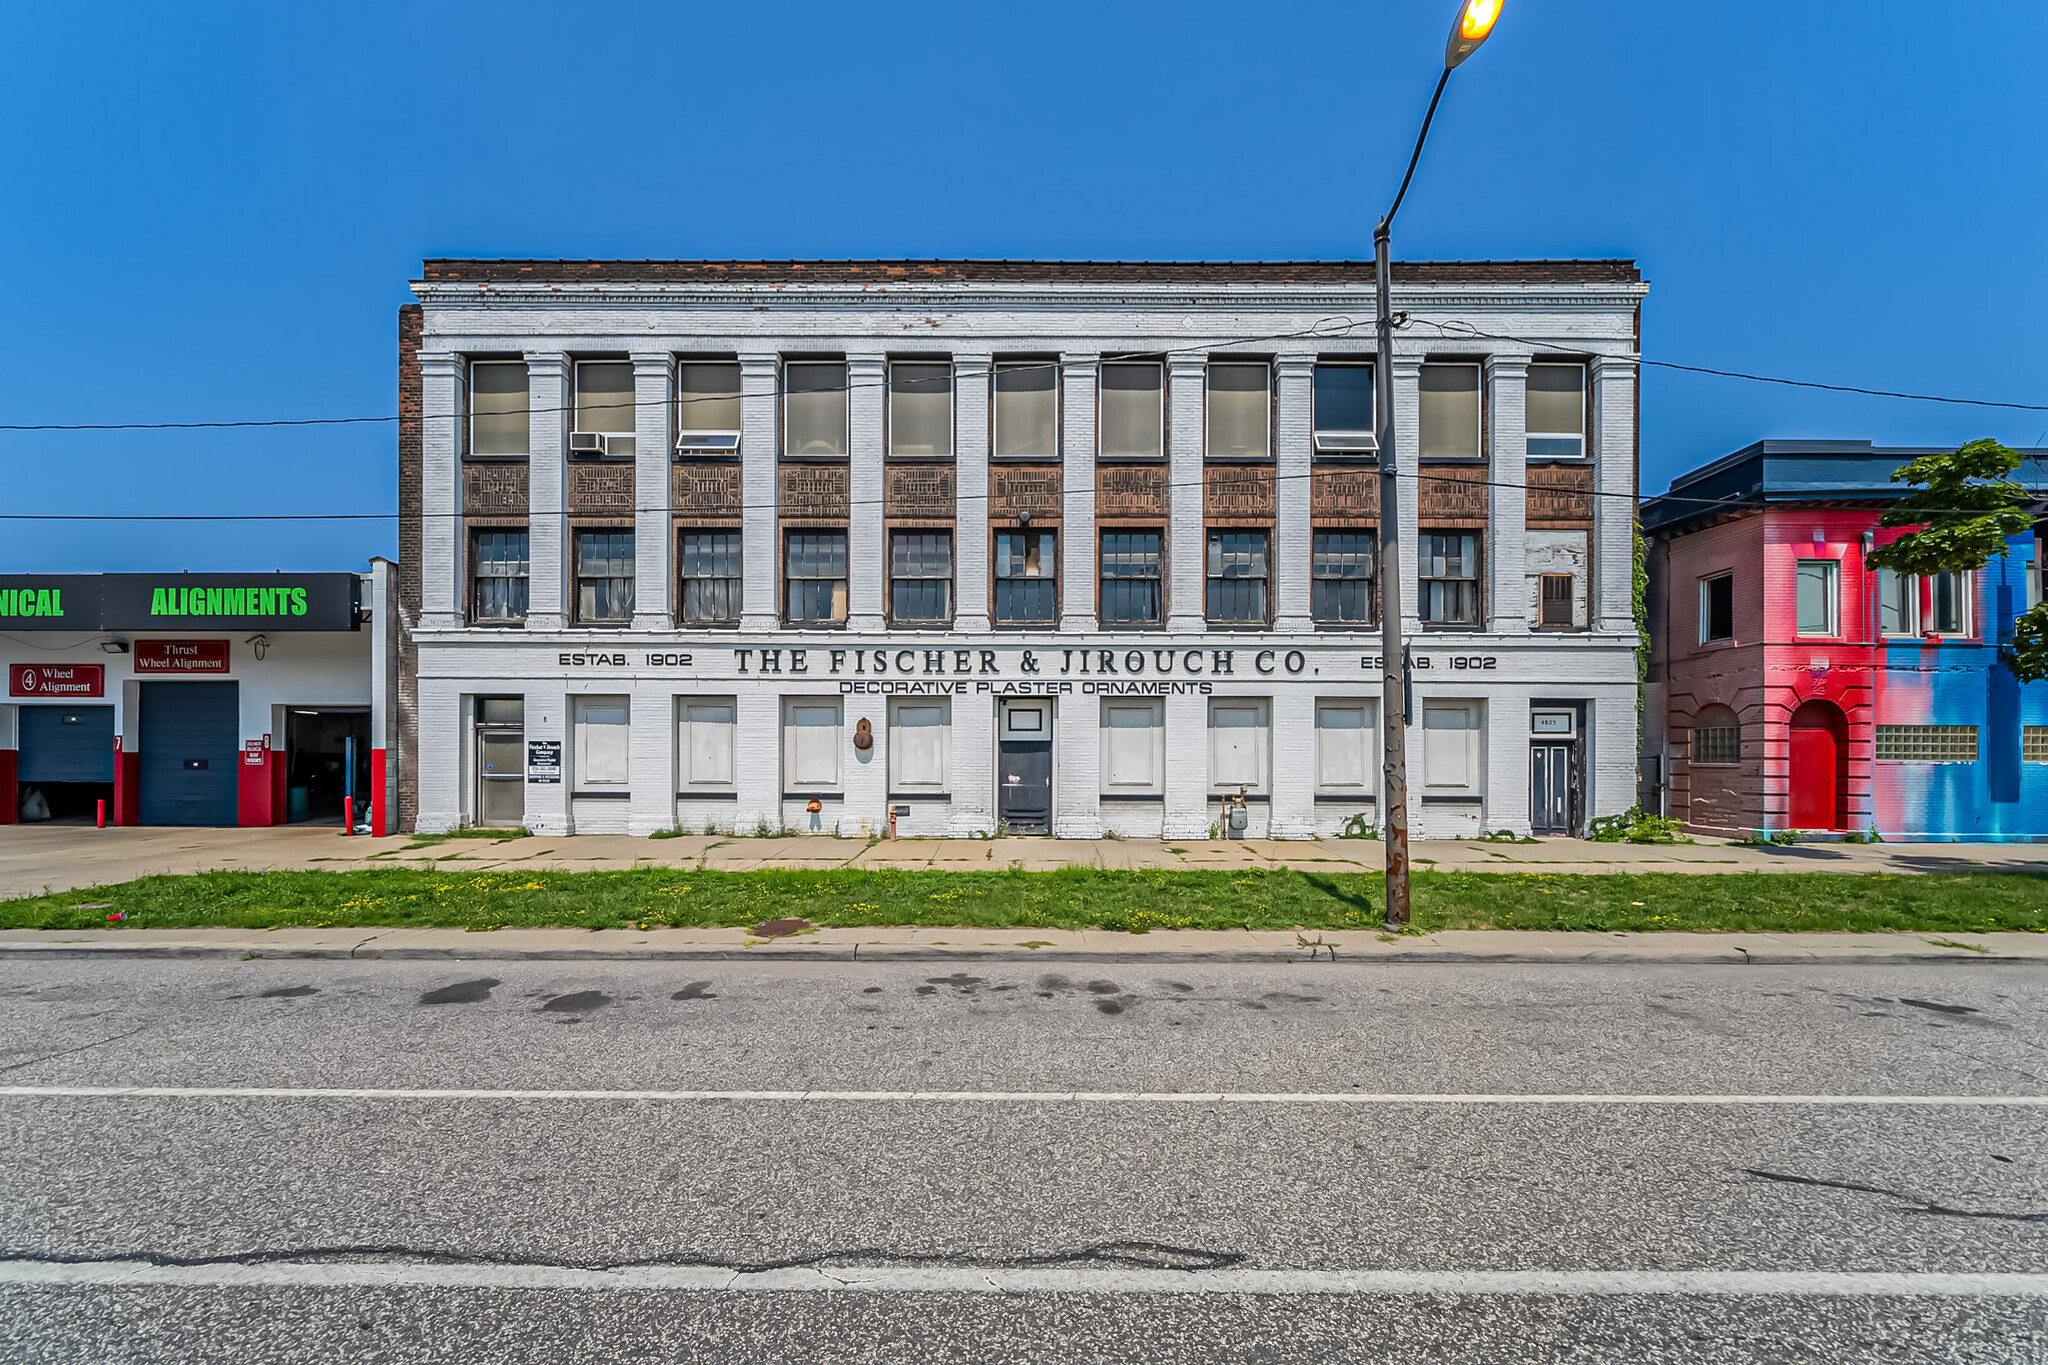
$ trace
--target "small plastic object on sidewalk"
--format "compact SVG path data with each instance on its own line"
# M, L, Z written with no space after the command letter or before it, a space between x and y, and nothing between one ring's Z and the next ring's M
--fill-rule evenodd
M126 913L118 911L107 915L104 917L109 922L126 920Z

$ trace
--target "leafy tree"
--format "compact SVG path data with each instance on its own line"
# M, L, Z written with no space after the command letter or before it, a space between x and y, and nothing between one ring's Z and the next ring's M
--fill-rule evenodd
M2022 460L2020 453L1992 439L1979 439L1948 453L1918 457L1893 473L1892 482L1919 485L1918 489L1885 511L1880 522L1886 527L1913 527L1890 544L1874 549L1866 558L1867 565L1913 576L1980 571L1993 557L2008 554L2007 538L2027 533L2035 519L2022 507L2028 500L2027 490L2010 476ZM2004 653L2005 664L2023 683L2048 678L2048 600L2017 618L2012 643Z

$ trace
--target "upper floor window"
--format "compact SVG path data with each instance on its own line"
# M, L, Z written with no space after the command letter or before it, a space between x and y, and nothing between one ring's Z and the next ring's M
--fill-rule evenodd
M709 455L738 453L741 442L742 416L740 366L734 362L684 361L677 367L677 452Z
M1908 636L1918 634L1918 579L1882 567L1878 572L1879 617L1881 633L1888 636Z
M1422 365L1419 380L1419 457L1427 459L1476 459L1481 455L1480 430L1480 365L1473 363L1440 363Z
M1163 454L1164 408L1163 366L1155 362L1106 362L1100 365L1098 387L1098 454L1105 459L1156 458Z
M742 534L736 530L684 532L681 537L681 621L688 626L735 625L740 618L742 601Z
M1268 536L1264 530L1210 531L1207 536L1206 620L1215 625L1264 625L1268 619Z
M575 363L575 421L571 441L571 455L622 458L636 454L636 413L633 363L627 361L579 361Z
M471 599L471 617L476 623L523 622L528 614L530 571L528 531L520 530L480 530L474 533L472 544L473 581Z
M1207 456L1217 459L1242 459L1265 458L1270 454L1271 368L1265 363L1211 362L1207 368Z
M892 625L936 627L947 625L952 616L952 535L950 531L896 531L891 534L890 557L890 616Z
M1163 618L1162 567L1161 558L1162 534L1157 531L1105 531L1101 533L1099 610L1101 625L1159 625Z
M1701 644L1734 638L1733 584L1732 572L1724 572L1699 579L1698 637Z
M1916 636L1924 634L1968 636L1972 627L1970 604L1972 575L1943 572L1929 579L1899 574L1887 568L1878 570L1879 621L1881 634L1888 636Z
M1837 619L1837 586L1838 566L1833 559L1820 560L1804 559L1797 563L1796 606L1796 632L1802 636L1831 637L1840 634Z
M1547 628L1569 628L1575 625L1574 575L1547 573L1540 575L1539 600L1539 626Z
M1315 366L1313 380L1314 410L1314 447L1316 454L1363 454L1377 451L1374 369L1370 363L1326 363Z
M1312 535L1312 618L1319 623L1342 625L1369 625L1375 618L1375 535L1367 531L1317 531Z
M1419 613L1424 624L1476 626L1480 623L1479 537L1471 532L1422 532L1419 537Z
M1526 393L1526 450L1528 457L1580 457L1585 455L1587 368L1583 363L1533 362L1529 368Z
M473 361L470 371L471 412L470 453L479 456L527 456L530 449L530 410L528 370L524 360Z
M846 456L849 451L846 366L843 362L788 362L784 368L784 454L790 456Z
M1050 624L1055 620L1057 572L1055 531L1002 531L994 536L995 589L994 594L994 621L1000 625Z
M585 530L576 532L577 624L621 625L630 623L635 603L635 533L623 530Z
M787 535L785 569L785 623L794 626L844 624L847 614L847 534L843 531L805 532L792 531Z
M1972 575L1964 573L1941 572L1928 579L1929 616L1927 629L1934 634L1966 636L1972 634L1970 602Z
M892 456L950 456L953 452L953 374L950 362L894 362L889 369L888 450Z
M1059 367L1055 361L1041 360L996 363L993 370L994 404L994 453L997 458L1058 458Z

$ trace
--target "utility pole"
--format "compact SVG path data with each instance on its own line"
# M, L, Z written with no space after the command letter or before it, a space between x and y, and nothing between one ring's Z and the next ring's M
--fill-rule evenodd
M1410 688L1402 627L1403 590L1399 553L1400 509L1394 413L1394 367L1390 256L1391 227L1414 175L1433 118L1453 70L1485 41L1498 19L1503 0L1466 0L1447 42L1443 68L1396 197L1375 231L1376 333L1375 394L1375 432L1380 472L1378 569L1382 646L1383 789L1382 800L1385 859L1385 924L1390 930L1410 923L1410 856L1407 817L1406 736Z

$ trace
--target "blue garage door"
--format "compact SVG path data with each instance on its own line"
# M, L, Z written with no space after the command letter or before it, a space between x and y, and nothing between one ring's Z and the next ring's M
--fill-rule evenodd
M237 756L239 721L238 683L232 682L146 682L141 685L140 732L140 820L143 825L234 826L237 822Z
M22 706L19 711L19 742L18 779L23 782L50 783L112 783L114 776L113 740L114 730L114 707Z

